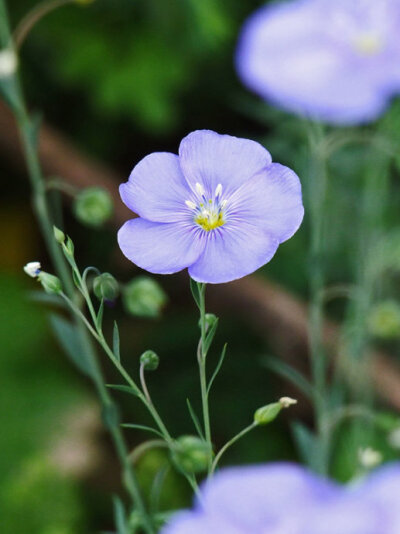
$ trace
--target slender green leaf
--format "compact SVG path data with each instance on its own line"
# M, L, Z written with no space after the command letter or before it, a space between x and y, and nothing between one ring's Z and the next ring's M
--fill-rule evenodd
M86 352L80 341L80 336L77 327L72 323L66 319L53 313L50 317L50 322L58 340L63 349L66 354L79 370L88 376L92 376L93 371L90 362L86 356Z
M103 319L104 307L104 299L102 299L100 303L100 304L96 318L96 322L97 330L101 332Z
M113 352L119 362L120 360L120 339L118 326L116 321L114 321L113 334Z
M315 437L311 431L304 425L298 422L292 424L292 429L297 447L301 458L303 462L309 465L314 466L317 459L317 447Z
M291 382L301 391L308 397L311 398L314 396L314 392L312 384L298 371L289 365L284 362L273 357L264 357L262 360L262 364L269 369L283 377Z
M195 302L199 309L200 309L200 301L199 284L191 278L190 279L190 288L192 293L193 299L194 297Z
M209 394L212 386L212 385L220 370L225 358L227 348L227 344L226 342L223 348L219 359L216 367L207 387L207 398Z
M74 268L72 271L72 277L75 285L79 290L81 287L81 283L77 273Z
M151 427L144 425L129 423L125 423L120 425L125 428L130 428L147 431L153 433L162 438L164 438L164 437L161 432Z
M205 438L198 418L194 411L193 407L192 407L189 399L187 398L186 400L189 412L197 432L200 437L204 440Z
M131 387L127 385L107 384L106 385L107 387L111 389L119 391L130 394L136 396L138 396L138 394L136 390L135 390Z
M203 351L204 351L204 354L207 354L215 335L218 325L219 320L217 317L209 330L206 335Z

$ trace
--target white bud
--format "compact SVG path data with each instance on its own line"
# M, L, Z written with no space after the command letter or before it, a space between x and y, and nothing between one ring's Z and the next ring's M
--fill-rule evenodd
M288 408L293 405L296 405L298 401L295 399L288 397L283 397L279 399L279 403L281 404L282 408Z
M194 202L187 200L185 202L186 206L193 210L197 209L196 208L196 204Z
M25 265L23 269L26 274L34 278L38 276L40 272L41 268L41 266L40 262L34 261L35 262L30 262Z
M220 184L218 184L215 191L215 197L218 198L222 193L222 185Z
M204 195L205 191L203 186L199 183L197 182L195 185L196 190L200 195Z
M358 458L361 465L366 468L370 469L375 467L381 463L383 459L382 455L379 451L375 450L370 447L363 449L359 449L358 454Z
M17 57L12 49L4 49L0 51L0 78L5 78L10 76L16 72L17 66L18 60L17 62Z

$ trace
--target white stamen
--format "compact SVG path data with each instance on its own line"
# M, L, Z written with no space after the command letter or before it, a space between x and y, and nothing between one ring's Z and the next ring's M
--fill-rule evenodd
M215 197L218 198L222 193L222 185L220 184L218 184L215 190Z
M40 262L34 261L36 262L30 262L26 264L23 268L26 274L33 278L37 277L41 269L41 266Z
M210 214L211 213L207 210L203 209L202 211L202 215L206 217L208 217Z
M186 200L185 203L190 209L195 210L196 208L196 204L193 202L189 200Z
M226 206L227 202L226 198L225 200L223 200L220 204L221 208L224 208Z
M205 191L203 187L200 183L197 182L195 185L196 190L200 195L204 195Z

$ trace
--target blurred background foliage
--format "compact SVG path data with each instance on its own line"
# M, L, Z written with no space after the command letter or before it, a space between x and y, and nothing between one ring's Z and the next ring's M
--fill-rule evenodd
M21 67L28 103L86 152L99 158L127 176L134 164L147 153L157 150L176 151L181 138L194 129L206 128L260 140L271 152L274 159L295 168L307 189L307 155L304 130L298 120L260 102L241 86L234 72L234 49L240 27L247 15L264 2L257 0L98 0L83 8L70 4L50 14L34 27L21 51ZM1 429L0 488L1 531L7 534L76 534L112 530L111 493L119 491L119 469L101 422L93 391L85 379L71 367L52 337L46 310L28 296L35 284L22 275L22 264L37 258L46 266L46 255L31 211L27 178L0 160L3 185L0 203L0 229L3 247L0 264ZM195 357L198 316L189 294L173 277L155 277L161 285L162 313L147 313L147 318L131 317L121 297L105 317L111 332L113 315L119 320L123 352L129 370L137 374L139 354L150 347L161 356L160 368L149 376L150 387L173 434L193 432L185 404L187 395L198 409ZM241 323L234 312L221 318L214 358L225 341L229 341L228 356L211 398L216 441L221 444L250 422L255 409L285 393L284 385L259 362L271 349L247 326ZM326 233L327 266L329 284L349 282L357 270L353 229L357 229L361 190L365 174L375 156L366 145L350 145L338 151L331 161L331 180L326 211L332 229ZM82 226L67 208L64 225L74 240L80 265L94 265L127 283L140 272L123 260L116 246L115 227L91 228ZM226 463L295 459L288 414L238 443L225 458ZM260 272L299 295L307 297L307 221L300 232L280 249L275 259ZM351 476L354 446L343 425L338 441L333 474L344 480ZM168 472L161 507L166 510L187 505L191 494L178 476ZM400 224L399 164L390 166L391 197L384 216L388 232ZM138 465L142 487L150 488L154 475L168 464L164 452L154 451L144 456ZM122 393L116 393L125 421L146 424L147 418L140 405ZM13 26L36 4L30 0L11 0L8 5ZM378 125L400 145L397 106ZM394 271L382 280L380 290L382 298L399 296L399 277ZM397 456L383 433L376 435L376 445L388 459ZM341 300L328 307L332 317L341 319L346 311ZM132 447L148 436L131 429L128 434ZM394 352L400 347L395 337L380 344ZM104 362L110 382L117 379Z

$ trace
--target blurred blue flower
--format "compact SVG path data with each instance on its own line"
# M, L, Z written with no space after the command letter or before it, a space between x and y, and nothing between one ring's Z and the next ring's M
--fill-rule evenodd
M161 534L342 534L400 534L400 464L394 464L381 468L364 481L353 486L343 487L312 474L300 466L280 463L263 466L224 469L203 485L200 497L193 510L176 514L162 530Z
M206 130L194 131L182 140L179 150L179 156L171 153L153 153L141 160L132 171L128 182L120 186L120 194L125 204L141 217L125 222L118 234L119 246L127 258L142 268L153 273L170 274L188 267L190 275L197 282L216 283L228 282L253 272L271 259L280 244L290 238L300 226L303 216L301 186L297 175L287 167L272 162L269 152L256 142L225 135Z
M246 85L264 98L286 109L310 118L343 125L368 122L378 117L389 103L391 97L400 91L400 0L294 0L292 1L265 6L254 13L245 24L239 42L236 60L239 75Z

